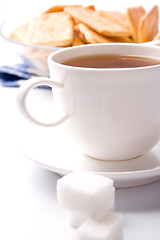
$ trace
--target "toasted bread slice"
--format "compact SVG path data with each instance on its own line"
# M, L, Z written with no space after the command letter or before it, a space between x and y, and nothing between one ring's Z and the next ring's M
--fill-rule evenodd
M138 39L140 43L150 41L152 41L158 32L158 21L159 15L158 10L158 6L155 5L153 8L142 17L139 23L138 31L138 35L139 39Z
M132 37L136 43L137 42L139 41L138 34L138 28L140 20L145 13L145 9L141 6L139 6L135 7L127 8L126 13L132 34Z
M55 46L62 46L71 45L74 35L74 29L73 22L71 18L68 13L62 12L57 12L55 13L50 13L42 15L36 17L30 21L28 33L28 37L27 41L30 43L38 45Z
M127 28L116 23L110 20L98 15L96 11L83 7L67 7L63 9L65 10L64 11L70 14L73 18L77 19L82 23L86 25L92 29L93 30L105 36L130 36L130 32Z

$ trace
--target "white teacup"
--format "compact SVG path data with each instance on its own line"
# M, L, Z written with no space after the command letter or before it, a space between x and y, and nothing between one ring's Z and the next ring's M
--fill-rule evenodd
M95 44L91 45L80 46L67 48L50 54L48 58L48 62L50 74L50 78L38 77L29 80L22 84L18 91L17 100L20 108L24 115L38 124L45 126L56 126L67 120L72 134L80 146L83 153L94 158L104 160L124 160L134 158L143 154L156 145L160 138L160 65L134 68L88 68L68 66L61 63L68 59L83 56L105 54L132 55L150 58L160 58L160 47L135 44ZM26 106L26 98L31 89L40 85L47 85L52 87L54 97L60 109L64 114L58 121L47 123L34 118Z

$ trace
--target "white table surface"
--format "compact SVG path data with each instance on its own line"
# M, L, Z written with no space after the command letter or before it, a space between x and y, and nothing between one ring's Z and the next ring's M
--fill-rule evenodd
M23 127L28 127L28 131L31 129L19 115L16 104L16 88L6 88L0 87L0 239L7 240L13 239L20 240L76 240L76 231L68 225L68 214L67 210L59 206L56 197L56 188L57 180L61 177L56 174L41 167L24 156L19 150L19 143L23 143L23 135L18 133ZM160 240L160 181L151 184L139 187L120 189L116 189L115 211L123 215L124 221L124 240ZM5 57L5 53L4 48L1 48L0 63L2 64ZM6 53L9 55L9 51ZM136 3L131 4L135 5Z

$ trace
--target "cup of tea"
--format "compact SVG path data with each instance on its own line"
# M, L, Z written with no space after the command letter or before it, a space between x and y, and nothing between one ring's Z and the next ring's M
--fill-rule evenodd
M24 82L18 90L17 97L18 106L23 114L32 121L42 126L56 126L63 123L64 121L68 121L69 132L74 138L83 153L93 158L104 160L128 160L139 156L145 153L156 145L160 138L160 47L137 44L113 43L109 44L96 44L66 48L50 54L48 58L48 62L50 78L40 77L33 78ZM51 86L56 105L63 114L59 119L51 122L43 122L39 119L35 119L26 105L26 100L31 89L41 85Z

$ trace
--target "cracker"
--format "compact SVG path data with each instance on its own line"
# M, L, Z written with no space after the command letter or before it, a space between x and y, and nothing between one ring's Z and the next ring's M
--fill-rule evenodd
M78 25L79 30L81 34L81 38L87 43L109 43L113 42L112 40L99 34L100 33L97 33L84 24L80 23Z
M95 10L95 6L94 5L90 5L85 8L87 8L93 10Z
M24 42L24 43L27 42L28 30L29 24L27 23L23 25L22 25L14 30L10 35L10 38L17 41Z
M85 43L81 37L80 38L80 33L77 26L75 26L74 34L74 38L72 44L72 46L82 45L85 44Z
M145 9L141 6L139 6L135 7L127 8L126 12L129 24L130 24L130 28L132 33L132 37L136 43L137 42L139 41L138 32L138 28L140 20L145 13Z
M129 25L128 20L125 14L118 11L108 11L100 10L96 10L99 15L108 19L127 28L129 27Z
M159 19L158 6L156 5L154 6L153 6L151 10L144 15L141 19L139 23L138 32L139 41L140 43L143 42L152 41L153 39L156 35L158 31L158 17Z
M71 6L78 7L82 5L55 5L57 6L53 6L46 10L43 14L57 12L63 11L65 7Z
M160 38L160 32L158 32L155 36L153 40L159 40Z
M74 7L79 7L83 5L55 5L57 6L53 6L46 10L43 14L57 12L63 11L65 7L71 7L69 6ZM94 10L95 10L95 6L94 5L90 5L85 8L88 8Z
M73 27L73 22L71 18L67 13L61 12L57 12L55 13L50 13L41 15L37 17L36 17L30 21L28 33L28 42L29 42L36 45L57 46L67 46L72 44L74 31Z
M70 14L73 18L77 19L81 22L89 27L95 31L103 35L108 36L130 36L130 31L126 28L110 20L98 15L97 12L91 9L86 8L82 7L68 7L64 8L64 11Z
M134 43L134 40L130 37L111 37L110 39L114 42L128 43Z

